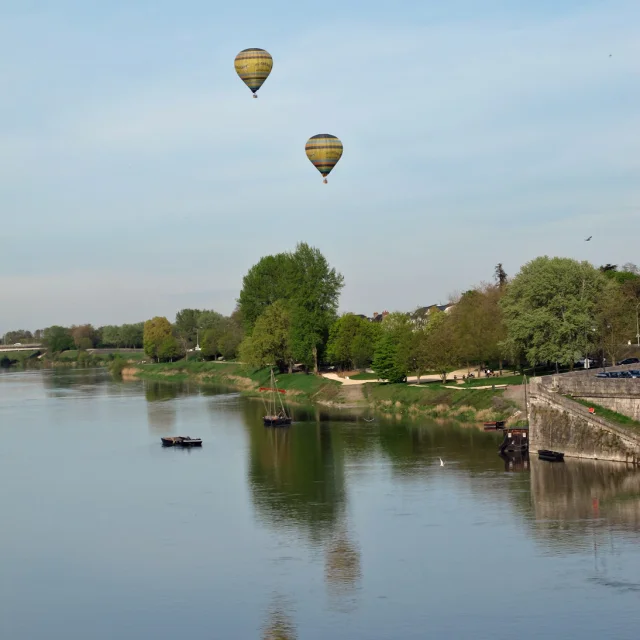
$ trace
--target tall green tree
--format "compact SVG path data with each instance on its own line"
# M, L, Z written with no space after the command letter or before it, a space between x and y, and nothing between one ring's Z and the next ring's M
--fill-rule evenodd
M248 272L243 279L242 289L238 300L238 304L246 330L250 335L257 320L268 307L279 300L288 300L291 296L291 284L293 277L293 266L290 254L282 253L263 257Z
M606 285L606 277L587 262L579 262L566 258L551 258L544 256L525 264L516 277L511 281L501 302L507 330L506 345L514 352L522 352L531 366L551 361L571 366L580 355L584 355L593 349L596 340L593 330L596 325L598 304Z
M196 340L199 320L202 311L198 309L193 309L187 308L177 312L174 325L175 331L177 337L183 345L185 349L192 347L196 344Z
M508 279L507 275L503 267L502 263L499 263L495 268L494 275L496 284L500 289L504 289L507 285Z
M168 360L172 361L180 355L181 351L177 339L171 334L164 337L157 347L156 353L158 360Z
M154 317L153 319L147 320L144 324L144 331L143 340L145 353L149 356L158 359L166 358L167 354L170 350L171 342L167 339L173 337L171 324L166 317Z
M43 341L46 347L53 353L58 353L67 350L73 349L75 345L69 329L57 325L45 328L44 333Z
M409 315L404 313L395 312L387 315L382 322L381 335L378 341L372 365L373 369L380 378L393 382L403 382L412 368L412 352L414 341L413 333L414 325Z
M359 316L350 313L342 316L335 321L331 327L326 354L330 362L342 369L356 369L366 367L372 362L376 344L380 331L380 324L371 322Z
M143 341L144 323L140 322L139 323L129 324L123 324L120 328L120 336L123 346L127 348L139 348L143 347Z
M84 350L93 348L97 342L98 336L96 331L91 324L86 324L84 325L73 325L69 330L74 342L76 348Z
M636 300L628 295L624 284L620 284L615 280L610 280L605 288L599 300L596 318L596 325L602 350L609 363L615 364L620 358L624 345L630 340L634 342L636 331L635 309L637 304Z
M326 345L330 327L336 316L340 291L343 286L343 277L332 268L319 250L300 242L293 253L285 253L264 257L251 268L243 280L243 286L238 302L239 309L249 335L251 335L259 317L271 306L280 300L288 310L290 325L290 341L293 358L318 372L318 363Z
M425 338L424 349L427 356L426 362L430 368L439 373L443 383L446 382L447 373L460 363L460 354L459 345L456 339L455 327L453 319L443 312L437 311L432 313L428 324L425 330Z
M283 301L278 301L268 307L256 322L251 336L247 336L240 346L240 357L242 361L254 367L277 366L281 372L287 370L292 371L293 361L293 355L291 347L290 326L290 313Z
M378 342L372 364L372 368L377 375L379 379L387 381L391 383L400 383L405 381L407 377L407 368L399 362L397 345L392 334L383 332Z
M123 346L123 340L120 326L111 325L107 325L99 329L100 341L101 346L106 347L119 347Z
M308 366L313 365L314 372L318 374L318 364L319 356L327 342L330 328L336 318L340 292L344 284L343 276L329 266L328 262L321 252L305 243L299 243L291 257L294 276L289 288L290 292L289 302L291 310L292 346L294 358Z
M490 361L502 360L504 349L502 345L506 336L506 331L500 301L506 290L498 285L484 285L463 294L451 313L456 339L459 346L459 355L468 367L471 363L480 366Z
M30 331L21 329L7 332L4 336L3 339L4 344L11 345L18 343L26 344L34 341L34 337Z

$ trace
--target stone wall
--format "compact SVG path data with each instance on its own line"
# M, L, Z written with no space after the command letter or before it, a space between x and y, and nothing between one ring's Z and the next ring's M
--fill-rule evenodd
M569 395L589 401L627 416L640 421L640 379L611 379L595 377L596 369L565 374L546 376L534 379L548 389L563 395ZM637 364L624 367L617 367L616 370L640 368Z
M548 387L541 378L531 380L529 402L530 446L532 450L549 449L564 452L566 457L588 458L640 464L640 429L617 425L590 413L587 408L563 396L561 392Z

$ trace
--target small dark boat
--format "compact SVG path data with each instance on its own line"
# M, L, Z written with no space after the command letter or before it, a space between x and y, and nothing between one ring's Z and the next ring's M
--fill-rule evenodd
M564 453L548 450L538 450L539 459L552 462L562 462L564 459Z
M161 437L161 439L163 446L202 446L202 440L198 438L193 438L186 436L176 436L174 437Z
M292 424L292 418L285 416L264 416L263 420L265 426L286 426Z
M181 447L182 446L190 446L188 447L197 446L202 446L202 440L198 438L185 438L179 443Z
M484 425L484 430L487 431L498 430L503 429L505 425L505 421L493 421L491 422L485 422Z

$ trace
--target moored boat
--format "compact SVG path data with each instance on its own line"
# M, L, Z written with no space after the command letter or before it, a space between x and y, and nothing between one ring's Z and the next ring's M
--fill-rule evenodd
M181 446L202 446L202 440L198 438L185 438L179 443L180 445Z
M485 422L484 425L484 430L486 431L499 430L503 429L505 425L505 421L492 421L490 422Z
M264 416L263 420L265 426L284 426L292 424L292 418L285 416L277 415L275 416Z
M273 370L272 368L270 373L271 379L271 387L262 387L258 390L261 392L265 391L270 392L269 401L264 403L267 414L263 418L264 425L273 427L286 426L292 424L292 417L288 415L281 397L287 391L277 388ZM277 406L279 400L280 411Z
M548 450L538 450L539 459L552 462L560 462L564 461L564 453Z
M202 446L202 440L198 438L192 438L188 436L175 436L173 437L161 437L161 439L163 446Z
M504 429L504 439L499 449L499 453L515 453L528 451L528 429L518 428Z

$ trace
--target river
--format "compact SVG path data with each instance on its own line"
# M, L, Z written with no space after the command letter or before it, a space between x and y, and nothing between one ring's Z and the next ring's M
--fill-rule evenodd
M499 435L450 424L363 419L343 411L294 410L297 422L290 429L265 429L261 424L262 404L225 391L180 384L112 381L103 370L0 371L0 636L3 640L204 639L300 638L305 640L451 638L526 638L636 639L640 631L640 472L619 464L567 460L563 465L531 461L511 467L496 454ZM203 449L162 448L159 437L166 434L183 434L203 438Z

